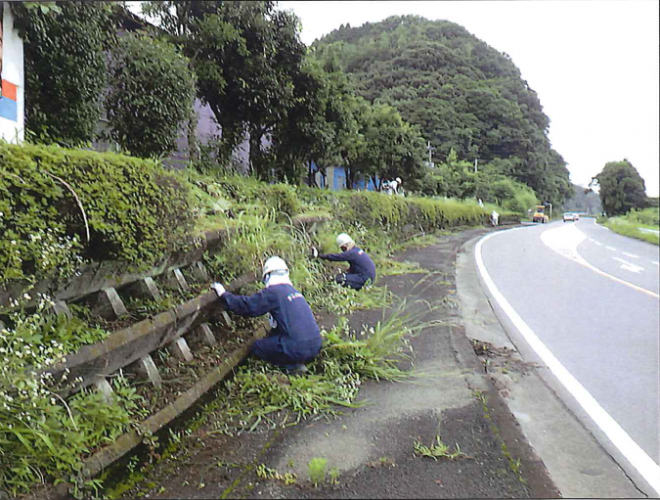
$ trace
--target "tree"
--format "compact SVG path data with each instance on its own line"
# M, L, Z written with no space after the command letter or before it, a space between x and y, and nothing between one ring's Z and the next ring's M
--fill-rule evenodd
M362 153L361 160L357 167L347 172L347 180L350 176L352 183L356 173L366 176L371 176L376 184L376 177L383 179L389 179L397 177L406 177L406 184L423 175L425 144L417 129L404 121L398 111L389 105L376 104L369 107L366 119L367 124L364 134L367 147Z
M201 2L184 1L180 2L147 2L146 12L159 18L161 27L167 32L171 41L179 45L190 60L198 79L198 96L208 103L222 129L222 137L225 153L231 151L249 132L250 142L250 164L253 172L263 178L269 175L261 146L262 138L272 133L276 125L284 121L295 100L295 81L300 79L306 48L299 38L299 20L292 13L276 10L274 1L232 2L217 1Z
M440 162L454 149L459 160L483 163L505 160L508 171L502 173L533 188L541 197L557 205L570 193L569 174L563 159L552 151L547 135L549 121L535 92L528 86L509 57L498 52L460 26L446 21L430 21L417 16L394 16L377 23L369 23L357 28L342 26L313 44L319 53L333 52L341 66L354 80L360 95L371 103L387 104L396 108L406 122L419 127L423 135L435 149L434 158Z
M609 216L622 215L634 208L644 209L646 205L645 183L638 172L628 160L624 159L623 161L607 163L602 171L592 179L590 186L599 186L599 193L603 209Z
M101 97L106 85L106 51L114 44L116 31L112 19L112 8L110 4L97 2L68 1L40 5L36 2L10 2L17 22L16 26L24 42L26 89L26 128L37 140L68 145L82 145L92 140L102 112Z
M150 37L128 33L123 36L112 58L111 71L112 76L110 91L107 97L107 110L112 136L124 149L138 156L154 157L173 151L182 126L191 114L195 90L195 80L188 66L188 61L178 53L174 46L165 41L157 40Z

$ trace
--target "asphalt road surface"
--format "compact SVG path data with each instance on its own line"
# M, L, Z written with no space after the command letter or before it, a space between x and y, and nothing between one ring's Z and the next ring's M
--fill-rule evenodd
M618 235L595 223L593 219L582 219L577 222L559 222L500 232L483 241L481 253L487 272L502 296L556 358L656 465L660 463L660 418L659 255L658 246Z

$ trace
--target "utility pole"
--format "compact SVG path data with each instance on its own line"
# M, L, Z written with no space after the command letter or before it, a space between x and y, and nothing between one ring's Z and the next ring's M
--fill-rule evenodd
M478 159L475 159L474 167L474 171L475 175L477 173Z
M427 147L429 158L428 163L430 168L433 168L432 155L432 151L433 151L437 148L432 147L429 140L428 142L427 140Z

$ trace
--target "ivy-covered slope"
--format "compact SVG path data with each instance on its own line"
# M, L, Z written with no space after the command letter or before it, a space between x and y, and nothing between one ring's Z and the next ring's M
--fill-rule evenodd
M336 57L342 68L353 76L361 94L368 100L388 103L396 107L405 120L420 127L424 136L436 149L435 158L442 162L453 148L461 159L496 164L501 172L532 187L542 199L558 204L572 192L564 159L551 147L547 134L550 121L544 112L537 95L521 77L520 72L508 55L498 52L457 24L446 21L431 21L415 16L395 16L374 24L369 23L357 28L343 26L314 43L320 57Z

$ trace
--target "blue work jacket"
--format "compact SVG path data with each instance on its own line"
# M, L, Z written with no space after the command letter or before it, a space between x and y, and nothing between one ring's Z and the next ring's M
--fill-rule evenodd
M325 254L319 255L319 258L331 261L345 261L351 264L346 274L357 274L363 277L365 281L369 278L372 282L375 281L376 273L375 265L371 258L363 250L356 246L345 252L334 254Z
M269 336L278 336L283 346L295 346L296 351L308 347L320 346L321 340L320 331L310 307L301 293L289 284L278 284L266 288L251 296L244 296L236 295L226 292L220 297L227 310L243 316L255 317L270 313L273 328Z

